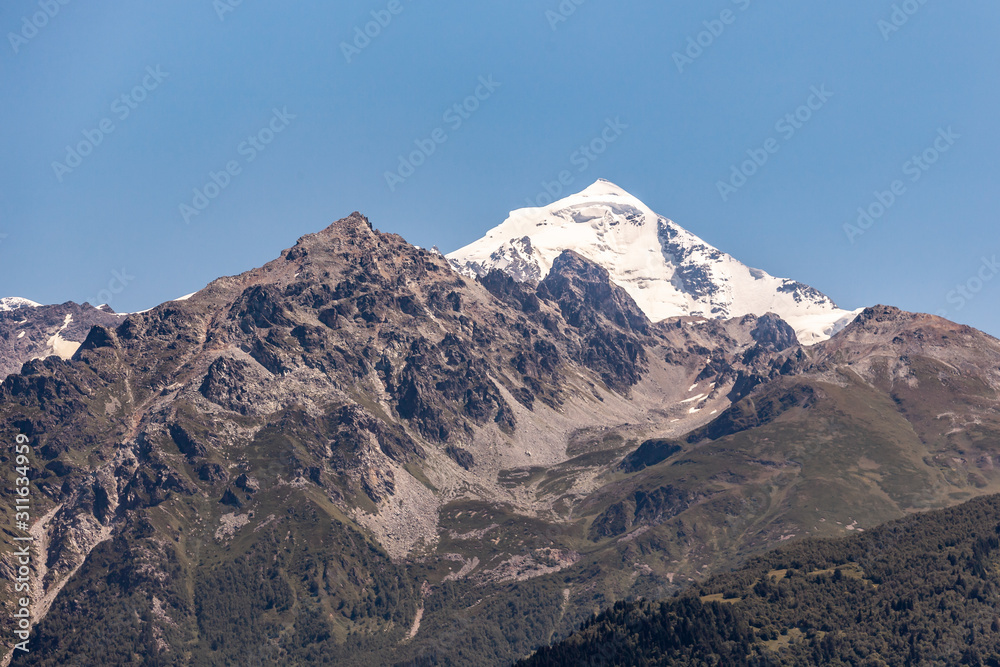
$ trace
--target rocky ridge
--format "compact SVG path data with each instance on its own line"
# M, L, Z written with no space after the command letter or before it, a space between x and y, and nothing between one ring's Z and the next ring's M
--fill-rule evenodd
M930 316L873 307L828 341L803 348L791 326L773 313L725 319L684 316L653 323L605 269L573 251L561 252L537 285L493 269L474 279L455 273L444 258L377 231L358 213L300 241L264 267L215 281L196 294L91 330L70 359L32 360L0 385L0 420L33 439L39 514L51 513L40 532L45 590L58 593L38 631L39 657L117 661L74 630L81 618L120 637L114 646L147 648L169 664L191 659L245 661L255 654L306 661L312 650L369 665L433 656L467 665L473 654L497 665L568 629L599 608L629 595L664 595L716 568L796 536L837 534L998 488L1000 343L985 334ZM468 633L465 648L436 643L471 614L505 640ZM512 629L510 608L530 601L535 630Z
M58 305L42 305L23 299L9 298L0 299L0 378L18 372L25 362L54 355L69 359L94 325L117 326L125 317L106 308L96 308L86 304L81 305L71 302Z

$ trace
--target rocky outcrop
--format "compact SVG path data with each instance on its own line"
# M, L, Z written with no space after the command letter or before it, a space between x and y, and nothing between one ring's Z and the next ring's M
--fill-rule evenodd
M756 319L756 324L751 334L754 340L761 346L771 351L778 352L789 348L798 345L798 341L794 329L778 316L772 313L768 313Z
M646 364L646 352L641 338L649 334L649 321L624 290L611 283L606 270L572 251L565 251L556 259L550 272L538 287L538 297L557 304L564 320L578 331L580 336L579 348L572 350L587 367L597 372L608 387L626 395L630 388L640 380Z
M637 449L626 456L620 466L622 470L630 473L639 471L647 467L658 464L682 450L682 446L672 441L663 439L651 439L643 442Z
M679 515L704 496L703 494L690 492L667 485L649 491L639 490L630 497L610 506L595 519L590 529L590 540L597 541L604 538L622 535L638 524L655 525Z
M545 299L557 302L562 315L570 325L579 328L597 327L601 316L621 329L645 336L649 331L649 320L625 290L613 284L606 269L568 249L557 257L548 276L539 284L538 295Z
M33 359L55 356L65 359L70 358L87 338L93 326L99 326L110 333L126 316L115 313L106 307L100 308L68 302L63 304L19 308L12 310L0 310L0 379L20 371L23 364ZM100 341L95 339L90 345L97 345Z
M823 398L813 386L788 382L770 385L767 390L741 400L726 410L716 419L704 427L696 429L686 436L687 443L696 443L706 439L714 440L772 423L787 411L793 408L807 409L817 400Z

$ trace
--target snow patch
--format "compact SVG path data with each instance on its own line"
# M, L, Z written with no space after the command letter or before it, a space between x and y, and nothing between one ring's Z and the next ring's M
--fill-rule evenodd
M0 312L6 312L28 308L34 308L41 307L42 304L20 297L5 297L0 299Z
M67 314L64 319L64 322L60 329L47 340L47 348L54 354L65 360L69 360L76 352L81 345L81 342L72 341L62 338L61 333L72 323L73 319L72 314Z

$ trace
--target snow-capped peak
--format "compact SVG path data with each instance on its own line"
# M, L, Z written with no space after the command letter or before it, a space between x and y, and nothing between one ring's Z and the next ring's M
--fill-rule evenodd
M804 284L774 277L761 270L750 268L710 245L665 217L658 215L636 197L603 178L581 192L543 207L513 210L505 221L478 241L447 255L454 268L467 275L483 275L492 269L502 269L520 281L539 281L547 275L555 258L565 250L572 250L607 269L613 281L625 289L653 321L684 315L725 318L774 312L784 319L795 329L801 343L809 344L824 340L853 320L857 313L840 309L827 296Z
M5 297L0 299L0 312L6 312L28 308L36 308L43 305L21 297Z
M583 198L594 198L617 197L630 200L641 205L643 203L619 186L606 179L600 178L575 196Z

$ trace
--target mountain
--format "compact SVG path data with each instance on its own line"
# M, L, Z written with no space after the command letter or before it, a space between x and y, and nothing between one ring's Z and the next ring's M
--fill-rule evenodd
M58 305L43 305L18 297L0 298L0 378L19 371L25 362L54 355L67 359L71 357L94 325L117 326L125 317L105 308L100 308L68 302Z
M36 546L31 653L15 657L16 664L204 664L501 665L567 635L593 615L623 599L667 597L784 543L810 537L840 537L922 510L945 507L1000 489L1000 341L968 327L886 306L869 308L831 339L804 347L789 324L772 312L721 319L686 315L653 322L607 269L571 249L559 252L541 281L519 281L500 269L472 278L455 272L447 259L377 230L358 213L300 240L265 266L215 281L189 297L91 329L73 356L30 360L0 384L0 429L31 438L32 528ZM9 513L0 516L1 632L11 633L14 537L22 535ZM14 467L11 448L2 448L0 464ZM0 499L13 505L12 490L4 487Z
M42 305L32 301L21 297L5 297L0 299L0 312L7 312L17 310L24 310L38 307Z
M467 276L485 275L491 269L501 269L520 281L539 281L546 276L562 250L571 250L607 269L613 282L625 289L652 321L681 316L699 316L721 319L773 312L792 325L800 341L807 345L824 340L848 324L860 311L844 311L825 295L803 283L776 278L758 269L750 268L658 214L618 186L601 179L583 191L544 207L519 209L481 239L448 255L454 267Z
M523 667L685 665L723 664L738 667L871 664L908 665L938 664L983 666L1000 664L1000 583L996 574L1000 554L1000 496L993 495L953 508L909 517L856 536L833 541L806 540L754 559L734 572L715 576L668 600L621 603L589 621L569 638L517 664Z

